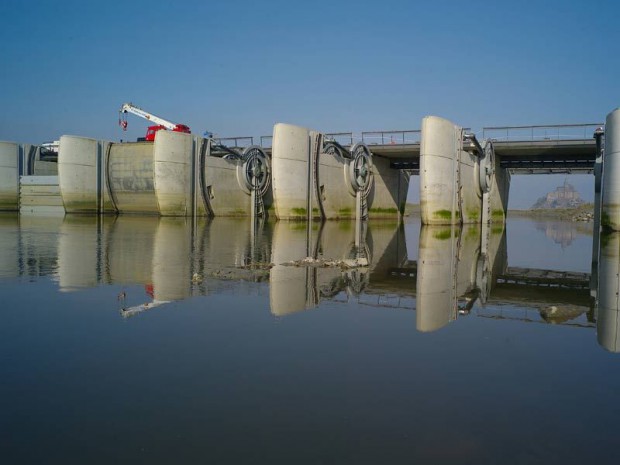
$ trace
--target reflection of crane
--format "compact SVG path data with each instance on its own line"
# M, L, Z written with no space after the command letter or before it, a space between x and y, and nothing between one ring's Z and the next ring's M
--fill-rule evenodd
M126 118L128 112L146 119L156 124L148 127L145 139L147 141L153 141L155 137L156 132L160 130L170 130L175 132L190 133L191 131L187 125L183 124L178 124L171 122L145 111L131 103L124 103L119 111L119 124L125 131L128 124Z

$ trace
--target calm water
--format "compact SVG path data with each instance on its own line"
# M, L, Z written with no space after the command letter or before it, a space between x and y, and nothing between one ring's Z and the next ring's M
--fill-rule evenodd
M423 228L412 218L403 226L381 223L369 225L361 249L355 249L353 224L332 222L308 232L302 223L270 223L253 232L248 221L219 219L194 225L184 219L2 216L0 220L0 463L271 463L516 463L618 463L620 456L620 344L618 340L618 282L620 235L605 237L595 280L589 280L592 267L592 225L511 219L505 230L495 227L488 235L478 229ZM369 257L370 267L292 266L286 263L309 256L323 260Z

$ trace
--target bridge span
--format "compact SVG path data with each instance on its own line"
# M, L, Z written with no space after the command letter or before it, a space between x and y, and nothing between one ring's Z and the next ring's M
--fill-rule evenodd
M596 156L596 141L593 135L597 129L603 127L604 123L581 123L577 124L485 127L481 130L481 140L493 140L496 156L501 157L500 166L515 174L586 173L593 173ZM420 165L420 150L421 130L405 130L370 131L358 133L351 132L325 133L326 139L332 139L348 149L357 143L365 143L375 156L390 159L390 168L410 170L416 175ZM222 142L241 147L255 142L253 137L232 137L219 139ZM272 136L262 136L259 143L267 152L271 153Z

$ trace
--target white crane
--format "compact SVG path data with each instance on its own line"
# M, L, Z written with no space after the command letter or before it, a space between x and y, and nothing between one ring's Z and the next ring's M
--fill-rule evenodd
M126 113L132 113L156 124L150 127L149 125L145 138L146 141L153 141L155 137L156 132L160 130L170 130L175 132L190 133L191 131L187 125L174 123L159 117L144 110L130 103L124 103L119 111L119 124L125 131L128 124L126 118Z

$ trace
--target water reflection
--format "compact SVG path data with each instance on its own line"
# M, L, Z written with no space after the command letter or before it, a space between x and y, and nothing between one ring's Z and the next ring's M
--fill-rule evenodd
M507 251L507 231L502 227L424 227L408 223L407 228L419 234L417 257L407 250L404 225L397 223L373 222L363 231L361 244L356 248L354 223L350 222L313 223L309 230L304 222L266 222L253 227L247 219L216 219L193 222L188 218L67 216L63 218L49 218L5 215L0 218L0 277L32 279L50 275L64 292L106 284L120 285L122 289L111 301L125 318L190 297L230 291L236 293L247 291L249 283L268 295L272 315L280 317L316 307L327 301L340 302L354 299L365 305L402 308L416 312L415 327L420 332L435 332L460 317L526 321L596 329L599 344L611 352L620 352L620 324L619 311L620 235L605 236L602 240L598 281L591 282L588 273L511 266ZM570 237L571 223L566 223L567 233L561 231L562 222L553 222L552 241L559 237ZM136 285L144 290L138 295L125 289ZM524 251L520 262L527 261L528 251Z
M601 247L599 267L598 305L597 336L599 344L608 350L616 353L620 352L620 319L619 315L620 309L620 233L611 233L601 237Z
M549 220L545 221L538 220L536 223L536 229L543 232L550 239L555 243L560 245L563 248L570 246L579 236L583 235L592 236L592 224L585 222Z

